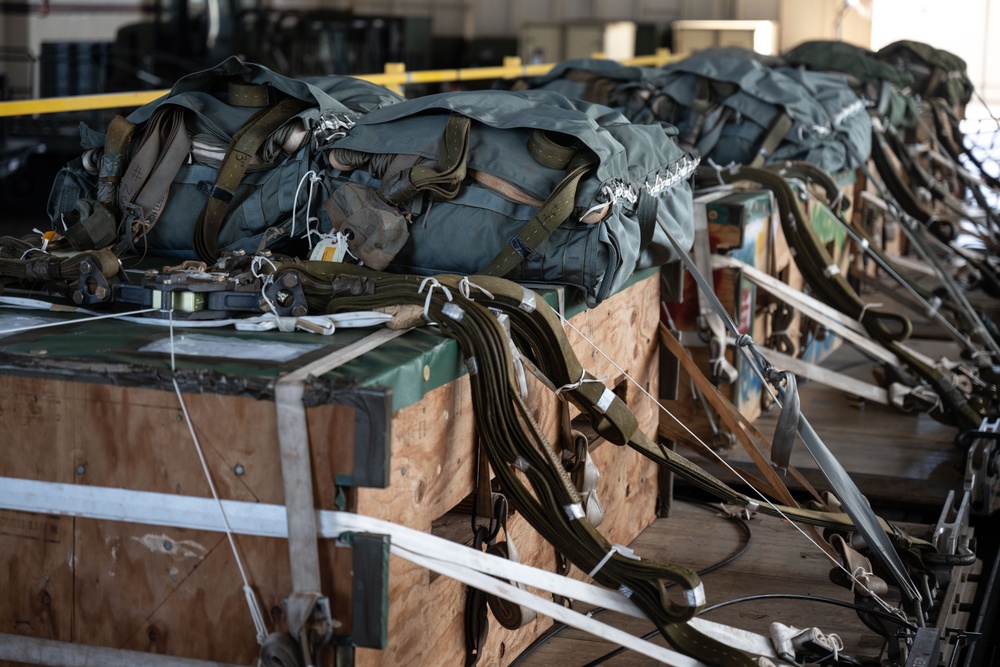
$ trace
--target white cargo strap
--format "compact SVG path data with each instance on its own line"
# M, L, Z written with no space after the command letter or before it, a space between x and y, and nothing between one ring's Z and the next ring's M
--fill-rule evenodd
M506 580L641 619L647 618L624 594L482 552L417 530L386 521L347 512L316 510L314 514L315 538L337 538L347 533L372 533L389 536L392 554L518 604L523 604L557 620L676 667L705 667L701 662L636 637L499 580ZM0 509L52 514L222 532L226 528L213 500L199 497L11 478L0 478ZM234 533L281 538L289 537L286 507L272 504L222 500L229 526ZM691 619L691 627L739 649L773 660L777 657L766 637L700 619Z
M317 532L311 470L310 447L305 406L303 402L304 384L311 377L318 377L349 361L402 334L406 331L383 329L346 347L335 351L280 378L275 384L275 400L289 544L290 566L293 592L291 598L306 596L321 595ZM293 628L290 622L289 632L298 639L300 628ZM294 600L290 598L289 605L293 605Z

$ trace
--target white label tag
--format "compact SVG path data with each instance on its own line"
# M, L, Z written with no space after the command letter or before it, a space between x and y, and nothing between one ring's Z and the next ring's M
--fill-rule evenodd
M323 236L316 244L310 254L309 259L313 261L343 262L347 252L347 242L346 237L338 233L337 235L331 235Z

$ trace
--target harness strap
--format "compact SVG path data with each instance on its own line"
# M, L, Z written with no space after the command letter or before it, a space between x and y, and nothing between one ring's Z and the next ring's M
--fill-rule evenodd
M236 192L250 163L257 151L271 133L288 120L309 106L307 102L291 97L287 97L274 106L251 119L233 138L208 199L196 224L193 237L193 247L201 260L211 263L218 257L218 236Z
M146 127L139 147L132 159L119 187L119 203L125 225L124 233L127 244L135 251L135 243L147 234L156 223L166 204L170 188L178 172L190 153L191 144L185 123L185 108L172 105L165 105L155 113Z
M399 206L411 200L421 191L427 191L438 200L449 200L457 196L467 172L467 157L471 119L464 115L452 114L447 121L442 138L439 142L437 164L432 167L416 156L402 154L395 157L392 162L399 164L395 169L391 163L387 172L394 172L391 177L383 178L377 193L388 203Z
M575 146L561 144L550 137L550 133L536 129L530 135L527 145L527 150L530 156L540 164L551 169L566 170L579 149Z
M658 199L649 192L647 188L639 188L639 197L636 212L636 217L639 224L640 236L640 241L639 250L641 254L652 241L654 236L659 205Z
M232 106L249 107L255 107L264 108L270 106L272 101L271 96L271 90L268 85L260 84L254 84L236 80L231 80L227 82L228 101Z
M784 138L793 126L793 119L784 111L780 111L777 116L761 140L760 144L756 153L749 166L754 167L762 166L778 147Z
M486 275L501 276L506 275L532 254L549 235L572 214L575 204L576 193L580 180L595 166L591 160L577 157L567 176L558 184L543 205L487 266L480 272Z

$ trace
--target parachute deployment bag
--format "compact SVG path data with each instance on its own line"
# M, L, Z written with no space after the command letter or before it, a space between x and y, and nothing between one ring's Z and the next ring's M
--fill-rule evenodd
M329 161L335 168L333 194L322 206L321 221L349 238L350 251L372 267L422 275L490 273L522 281L570 285L582 289L589 303L597 303L621 288L635 269L676 261L667 235L672 235L683 248L692 241L690 176L697 162L678 149L668 129L659 125L635 125L609 108L542 91L489 91L447 93L410 100L366 114L344 137L334 142Z
M792 160L809 161L832 173L858 166L853 155L866 159L871 149L871 123L863 103L841 76L790 68L769 68L754 57L740 55L732 49L708 49L664 68L656 83L661 95L653 104L658 117L679 127L681 145L690 147L721 165L732 163L756 165Z
M244 63L233 56L214 68L182 77L167 95L136 110L126 118L117 117L104 134L81 126L84 154L63 168L56 178L49 199L49 216L77 250L115 245L118 250L212 261L223 251L245 250L249 253L288 239L298 216L303 231L315 186L322 168L323 146L351 125L364 112L402 99L386 89L351 77L286 78L260 65Z

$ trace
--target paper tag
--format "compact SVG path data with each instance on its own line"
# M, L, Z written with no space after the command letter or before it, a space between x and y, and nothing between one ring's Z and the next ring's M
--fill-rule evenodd
M315 245L310 255L309 259L313 261L343 262L347 252L347 239L339 233L335 235L327 235L322 237Z

